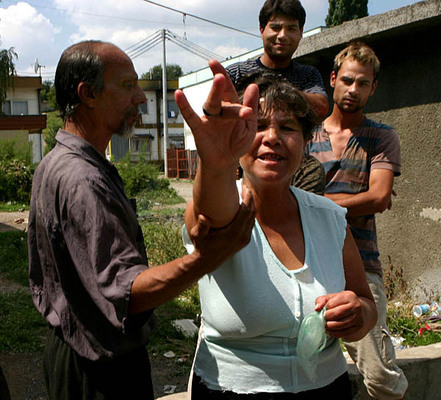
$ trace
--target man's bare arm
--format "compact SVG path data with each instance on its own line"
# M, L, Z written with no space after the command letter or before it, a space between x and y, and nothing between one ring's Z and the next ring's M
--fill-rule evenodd
M348 209L348 215L353 217L373 214L382 212L388 208L391 199L394 176L394 172L386 169L375 169L370 172L369 187L368 191L356 194L338 193L329 193L324 196L329 198L341 206Z
M254 224L255 212L252 196L250 192L244 199L237 214L231 223L226 228L214 230L210 229L210 221L201 214L189 234L196 248L193 253L159 266L147 269L139 274L134 280L130 294L129 313L134 314L152 309L166 302L179 294L194 283L204 275L214 270L231 256L248 244Z

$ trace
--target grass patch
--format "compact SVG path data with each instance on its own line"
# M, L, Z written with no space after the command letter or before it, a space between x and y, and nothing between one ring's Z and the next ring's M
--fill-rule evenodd
M0 232L0 274L7 279L18 283L24 286L29 286L28 273L28 262L27 239L27 233L20 231Z
M144 217L159 213L164 216L171 216L174 214L179 213L183 214L183 210L179 209L174 209L166 206L183 203L184 203L185 199L178 195L174 189L167 186L162 191L152 191L146 190L140 195L136 196L137 210L138 217Z
M29 204L24 204L23 202L9 201L7 202L0 202L0 212L19 212L27 210L29 210Z
M0 352L28 352L30 351L39 352L43 350L45 337L47 332L47 324L40 314L35 308L32 302L30 291L25 289L7 293L0 293Z
M189 374L191 367L196 345L197 337L186 338L182 332L174 327L172 321L180 319L189 319L198 320L201 312L197 285L195 284L176 298L162 305L155 310L158 325L150 340L148 348L150 353L154 356L162 357L167 352L172 351L176 355L175 360L182 360L174 366L171 373L180 376ZM144 220L140 222L143 231L149 263L152 267L163 264L187 254L182 242L181 232L184 219L184 210L171 208L162 208L146 212Z
M178 374L188 374L191 367L196 345L197 335L193 337L185 337L181 331L177 329L172 325L172 321L180 319L191 319L196 321L199 317L200 313L200 306L197 285L193 285L178 297L158 307L155 312L158 324L157 328L151 338L148 347L150 353L161 356L169 351L173 351L176 355L176 359L184 359L177 371Z
M186 252L182 242L181 234L182 226L182 217L178 215L176 218L165 218L152 214L144 221L140 223L143 233L150 266L160 265L183 256Z

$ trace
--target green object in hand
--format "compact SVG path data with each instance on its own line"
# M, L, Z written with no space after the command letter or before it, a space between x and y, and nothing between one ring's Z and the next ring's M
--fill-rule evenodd
M301 365L309 379L314 382L317 380L317 369L318 353L324 349L326 345L327 337L325 330L326 321L325 318L325 306L321 311L312 313L305 317L301 324L299 331L297 343L297 355Z

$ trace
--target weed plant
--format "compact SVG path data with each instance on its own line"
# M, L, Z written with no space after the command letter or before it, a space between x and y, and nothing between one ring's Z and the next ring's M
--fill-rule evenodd
M394 302L396 303L390 303L387 310L387 322L389 328L395 337L400 337L404 339L402 345L406 347L416 347L441 342L441 333L435 328L439 325L433 324L429 324L433 326L428 331L425 327L427 322L425 318L416 318L412 312L412 303Z
M399 338L403 338L402 346L409 347L413 347L426 345L441 342L441 336L440 332L434 329L439 325L434 324L432 329L427 330L426 325L427 321L423 318L416 318L413 314L413 301L407 294L407 285L404 276L404 271L402 267L393 264L389 255L388 260L388 265L384 273L384 279L386 294L388 300L387 315L387 324L394 337Z

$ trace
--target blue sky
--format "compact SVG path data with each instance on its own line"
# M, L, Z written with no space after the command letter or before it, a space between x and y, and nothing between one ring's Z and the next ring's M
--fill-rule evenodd
M42 67L42 80L53 79L55 68L62 51L71 44L86 39L98 39L112 42L122 48L126 49L161 29L167 29L181 37L185 34L189 41L225 57L237 55L261 47L261 40L252 36L221 28L187 16L184 23L182 15L140 0L34 0L26 1L0 0L0 48L14 47L19 56L15 66L20 75L34 75L33 64L36 58ZM259 35L258 14L264 0L155 0L155 2L195 15ZM185 51L171 42L167 42L167 63L176 63L182 66L184 72L190 72L207 66L205 60ZM328 9L328 0L302 0L307 16L305 31L323 25ZM134 59L135 67L139 75L162 61L162 48L158 44L153 49ZM417 0L369 0L368 6L369 16L417 3Z

